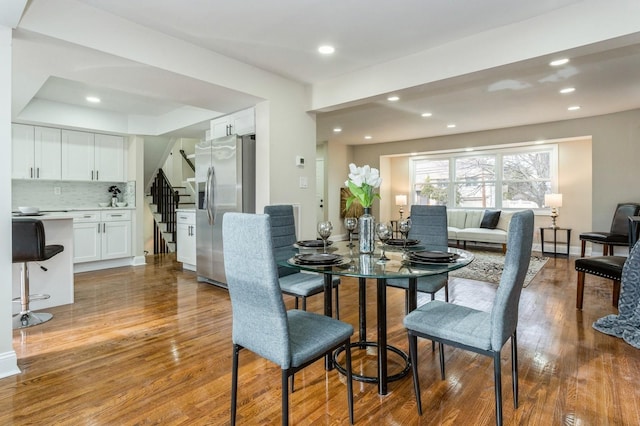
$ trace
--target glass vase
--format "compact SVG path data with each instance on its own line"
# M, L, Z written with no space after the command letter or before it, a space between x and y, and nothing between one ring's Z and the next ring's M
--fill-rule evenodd
M375 218L370 213L371 208L364 208L364 214L358 219L359 241L359 252L362 254L373 254L375 247Z

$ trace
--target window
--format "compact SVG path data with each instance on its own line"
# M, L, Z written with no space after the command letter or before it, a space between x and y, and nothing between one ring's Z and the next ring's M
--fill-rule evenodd
M545 193L551 193L556 186L557 174L557 145L545 145L544 147L530 146L478 152L428 156L412 159L410 165L413 191L412 204L447 205L451 207L470 208L543 208Z

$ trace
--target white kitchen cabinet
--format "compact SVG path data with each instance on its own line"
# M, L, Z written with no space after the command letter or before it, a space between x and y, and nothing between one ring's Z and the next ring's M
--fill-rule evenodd
M79 212L74 215L74 263L78 263L122 258L131 256L131 210L114 210L104 211L91 211Z
M182 262L184 270L185 269L195 270L196 260L196 245L195 222L195 211L180 211L176 213L177 217L176 227L177 226L176 234L177 244L177 261Z
M59 180L61 177L61 130L59 129L17 124L12 124L12 178L17 179L38 179Z
M212 120L210 128L211 132L211 138L213 139L235 134L240 136L255 133L255 112L254 108L250 108Z
M124 146L124 137L118 136L97 134L68 130L62 130L62 180L104 181L109 182L122 182L126 180L124 170L125 161Z

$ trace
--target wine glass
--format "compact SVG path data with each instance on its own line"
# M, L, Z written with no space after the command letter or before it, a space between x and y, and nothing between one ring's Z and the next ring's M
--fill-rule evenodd
M349 242L348 247L353 249L354 245L352 242L352 234L355 229L356 229L358 221L357 218L353 217L346 217L344 220L344 225L347 230L348 230L349 236Z
M317 231L319 235L323 240L324 253L326 253L327 244L327 240L330 235L331 235L332 229L332 225L330 221L322 221L318 223L317 227Z
M385 245L393 235L393 231L390 223L385 223L381 222L381 223L376 224L376 232L379 238L382 243L382 253L379 259L380 262L385 262L389 260L385 254Z
M407 236L411 228L411 220L407 218L400 221L399 220L398 227L399 230L402 235L404 241L403 248L406 251Z

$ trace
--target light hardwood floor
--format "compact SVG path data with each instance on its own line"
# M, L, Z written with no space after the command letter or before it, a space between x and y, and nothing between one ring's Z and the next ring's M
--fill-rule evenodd
M147 258L147 267L128 267L76 275L76 304L50 309L55 319L41 326L14 331L14 345L22 373L0 380L0 425L221 425L229 423L231 352L230 302L226 290L196 282L195 273L183 271L171 255ZM576 275L572 259L551 259L522 294L519 325L520 407L514 410L511 388L509 344L502 351L505 425L640 425L640 352L620 340L594 331L590 324L599 317L613 312L610 281L587 277L584 311L575 310ZM491 359L445 346L447 378L440 381L437 350L432 352L430 342L420 341L419 360L424 416L417 415L411 377L389 384L389 395L379 396L375 385L354 382L356 425L494 425L493 367ZM345 380L335 371L326 372L321 361L296 375L296 391L291 395L290 424L348 424ZM279 368L244 350L240 356L238 424L280 424L280 373ZM450 285L450 298L453 302L489 310L495 289L493 285L453 278ZM390 343L407 350L406 334L402 326L403 292L389 288L388 331ZM340 289L341 319L357 325L357 285L354 279L346 279ZM374 282L368 284L369 337L375 338ZM309 310L321 312L321 295L309 299ZM371 360L361 356L353 368L365 368ZM286 297L287 306L293 307L293 299Z

